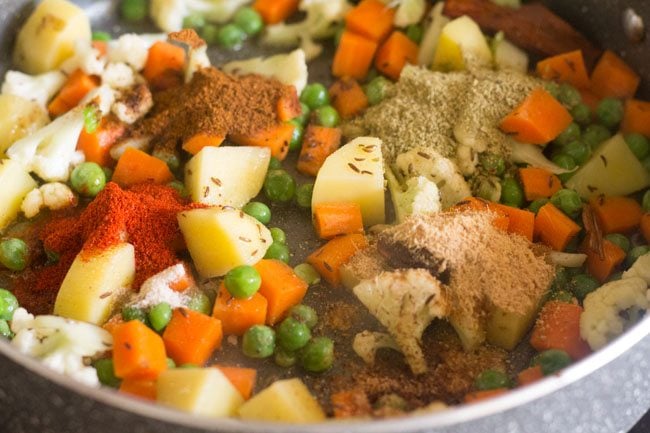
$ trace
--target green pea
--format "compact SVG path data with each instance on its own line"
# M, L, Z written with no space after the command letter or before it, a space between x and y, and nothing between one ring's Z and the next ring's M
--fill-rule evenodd
M298 265L294 268L294 272L304 281L311 285L316 284L320 282L320 276L313 266L307 263L303 263Z
M624 108L622 101L614 98L604 98L598 105L596 109L596 115L601 124L610 129L613 129L619 125L623 118Z
M0 242L0 263L5 267L13 271L19 272L24 270L27 265L29 254L29 250L27 244L22 239L14 238L8 238Z
M0 289L0 320L4 320L11 321L13 318L14 312L19 308L19 304L17 299L12 293L5 289Z
M233 18L233 22L241 28L246 34L250 35L254 35L258 33L263 29L264 25L263 19L259 13L254 9L250 7L243 7L236 12Z
M635 263L637 259L646 254L650 253L650 246L646 245L640 245L642 246L637 246L631 249L626 258L626 263L627 267L631 267Z
M602 143L611 137L611 132L605 127L601 125L597 124L592 124L587 127L585 131L582 135L582 141L587 145L593 150L594 150Z
M301 149L304 136L304 129L301 123L298 120L294 119L288 122L290 124L294 127L293 130L291 139L289 145L289 151L296 151Z
M261 277L258 271L253 266L245 265L236 267L226 273L224 280L225 287L232 296L238 299L247 299L254 295L259 289L261 285Z
M612 233L605 236L605 238L623 250L626 254L630 252L631 247L631 243L627 236L617 233Z
M127 306L122 309L121 314L122 318L126 323L133 320L137 320L143 323L147 324L147 315L143 309L137 307L131 306Z
M203 26L200 32L201 37L205 40L208 45L214 45L219 43L219 27L213 24L208 23Z
M259 202L254 201L246 204L242 209L243 212L256 219L260 222L265 225L270 222L272 217L270 208L266 204Z
M289 264L290 258L289 248L285 245L277 242L273 242L265 254L264 259L273 259L282 261Z
M650 189L644 193L642 200L642 207L645 213L646 212L650 212Z
M334 345L332 340L326 337L317 337L310 340L302 350L300 356L300 361L302 368L309 372L318 373L328 370L332 365L334 361Z
M552 158L553 163L562 168L566 170L573 170L578 166L574 158L564 153L559 153Z
M277 333L277 343L287 351L295 351L304 347L311 338L311 333L309 328L305 323L301 322L290 316L281 322L276 331Z
M311 111L321 107L325 106L329 104L329 96L327 88L323 84L319 83L314 83L306 86L301 93L300 97L300 101L307 105Z
M578 165L580 165L587 161L591 153L591 148L578 139L569 143L565 146L563 150L565 154L573 158Z
M269 229L274 243L277 243L285 245L286 243L286 233L281 229L277 227L273 227Z
M264 325L255 325L251 327L244 333L242 341L242 348L244 355L253 358L267 358L273 354L275 347L275 333L272 328Z
M11 330L9 323L5 320L0 320L0 337L6 338L7 339L11 339L14 337L14 333Z
M300 123L303 127L307 124L310 118L311 112L311 110L308 105L303 102L300 102L301 108L301 114L292 120L293 120Z
M150 309L148 313L148 319L151 326L155 331L159 332L163 330L168 324L171 319L172 315L172 309L170 305L166 302L160 302L155 306Z
M210 315L212 310L212 303L207 295L201 292L199 292L192 296L188 302L186 307L191 310L199 312L206 315Z
M176 364L174 360L171 358L167 357L166 360L167 367L170 369L175 368L176 368Z
M102 169L105 175L106 181L107 182L111 181L113 175L113 171L111 168L102 166Z
M206 22L205 17L200 14L191 14L184 17L182 24L183 28L189 29L200 30L205 26Z
M549 296L549 301L555 301L567 303L575 303L575 299L572 293L569 292L564 290L559 290L557 291L551 292Z
M479 177L473 187L476 196L483 199L490 201L499 201L501 192L498 187L499 187L499 179L494 177Z
M571 110L571 114L575 122L581 125L586 125L590 123L591 119L591 111L590 107L583 103L576 104Z
M567 215L572 218L577 217L583 206L582 200L576 191L569 189L561 189L552 196L550 200L552 204L561 210Z
M487 390L491 390L499 388L508 388L511 386L511 382L508 376L503 372L498 370L490 369L482 372L476 379L474 384L476 389L482 391Z
M290 317L292 317L300 322L305 324L309 329L313 329L318 322L318 317L316 312L313 308L303 304L299 304L292 307L291 308L288 313Z
M544 87L547 92L551 94L554 98L559 100L560 96L560 86L557 82L551 81L549 81L544 83Z
M270 160L268 169L269 171L278 169L282 169L282 162L278 159L274 157L271 157Z
M245 32L240 27L235 24L230 23L222 27L218 30L217 37L218 44L224 48L234 50L239 48L243 43L247 36Z
M545 198L539 198L541 199L537 199L530 203L531 204L527 207L532 212L536 214L538 213L539 209L549 202L549 199Z
M373 407L378 410L387 409L390 411L397 411L402 413L410 411L410 405L404 398L399 395L395 393L388 393L390 394L385 394L378 398Z
M93 363L93 367L95 368L98 379L101 384L109 387L116 388L120 386L121 380L116 377L114 369L114 363L112 359L108 358L98 359Z
M299 207L307 209L311 208L311 204L314 185L313 183L307 183L299 186L296 191L296 201Z
M165 162L171 171L177 171L180 167L181 162L179 153L174 149L160 147L153 149L152 156Z
M570 356L565 351L556 349L551 349L540 353L533 358L531 362L531 366L540 366L544 375L550 375L564 368L572 363Z
M650 157L646 157L642 162L642 164L646 171L650 172Z
M650 143L646 137L641 134L635 133L626 134L624 138L630 149L639 160L643 160L650 155Z
M84 162L74 168L71 174L70 181L72 188L80 194L89 197L95 197L99 192L103 190L106 184L106 177L100 165L93 162Z
M148 13L148 4L146 0L122 0L120 6L120 11L121 15L125 20L134 22L141 21L145 19Z
M296 364L297 360L297 353L295 352L288 351L281 347L276 347L274 355L274 360L275 364L281 367L287 368L291 367Z
M332 128L337 126L340 121L340 117L337 111L331 105L326 105L318 108L314 111L314 115L316 119L317 124L326 127Z
M575 123L571 123L555 140L555 144L556 143L561 146L565 146L573 141L580 139L581 134L581 130L579 125Z
M579 300L583 300L588 294L594 291L600 287L600 282L591 276L586 274L578 274L573 277L570 282L570 288L573 293Z
M490 153L484 153L480 155L479 161L484 170L490 175L501 176L505 173L506 167L505 161L503 157Z
M268 172L264 184L264 191L267 198L274 202L286 203L292 200L295 194L296 184L292 176L284 170L279 169Z
M372 79L365 87L365 93L368 100L369 105L373 106L379 104L387 95L388 91L392 84L389 80L382 76L379 76Z
M57 252L46 249L44 250L47 260L47 265L57 264L60 259L60 255Z
M177 180L176 180L169 182L167 185L172 188L178 193L180 197L185 198L189 197L188 196L188 192L183 183Z
M91 36L93 41L106 42L111 41L112 38L110 34L106 32L102 31L93 31Z
M84 128L86 132L90 134L94 133L97 129L101 120L101 115L96 107L92 106L88 106L83 109L84 123Z
M559 85L559 90L558 97L559 101L570 108L574 107L582 102L582 96L580 92L576 88L571 85L567 83L563 83Z
M419 45L421 43L424 32L423 27L419 24L410 24L406 29L406 36L414 42Z
M553 291L563 290L568 286L571 276L568 269L564 267L558 267L556 271L556 275L553 282L551 287Z
M524 203L524 195L523 190L521 186L517 180L511 177L507 177L502 181L502 185L501 202L506 205L511 207L520 208Z

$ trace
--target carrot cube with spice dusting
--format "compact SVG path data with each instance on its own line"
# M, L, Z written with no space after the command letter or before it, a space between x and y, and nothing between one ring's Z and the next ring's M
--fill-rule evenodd
M548 203L539 209L538 213L535 219L535 229L534 227L535 236L542 242L557 251L564 251L569 242L581 231L581 227L572 220L560 210L551 203Z
M306 294L308 287L307 283L297 276L293 269L282 261L270 259L263 259L254 266L261 276L261 285L258 293L264 297L268 302L266 321L267 325L273 325L283 319L286 314L291 307L300 303Z
M349 11L345 17L346 25L346 29L377 42L379 42L386 38L392 29L394 20L395 10L380 0L362 0L356 7Z
M418 56L418 45L410 39L403 33L399 31L394 31L388 39L379 47L375 60L375 66L379 72L394 80L399 79L402 70L407 63L412 64L417 64Z
M299 158L298 157L297 169L300 173L312 176L316 176L328 156L340 147L341 139L341 130L338 128L332 128L314 125L310 124L305 132Z
M364 91L354 78L344 77L333 84L329 89L329 95L331 104L344 119L351 118L359 114L368 107L368 99Z
M165 346L161 337L143 323L137 320L133 320L128 322L116 325L112 328L113 344L113 356L115 375L120 378L127 379L155 380L167 367Z
M266 298L258 293L246 299L239 299L232 296L227 290L224 283L222 281L215 302L212 315L221 321L224 335L235 335L240 336L244 334L251 326L265 323L267 314L268 302Z
M368 243L366 237L362 234L355 233L333 238L327 243L315 251L307 258L307 262L313 266L321 276L321 277L334 286L340 285L341 279L340 268L345 264L359 251L367 247Z
M187 364L204 365L214 351L220 347L222 338L222 326L220 320L186 308L177 308L172 312L172 317L163 334L164 345L168 354L178 365Z

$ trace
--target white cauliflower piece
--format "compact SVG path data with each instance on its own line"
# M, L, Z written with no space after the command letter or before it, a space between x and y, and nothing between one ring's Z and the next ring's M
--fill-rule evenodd
M393 21L395 26L400 27L406 27L412 24L417 24L422 18L426 11L426 0L400 0Z
M628 326L636 322L642 313L648 309L647 289L648 285L644 279L637 277L630 277L608 283L586 296L583 304L584 310L580 318L580 330L581 336L593 350L598 350L615 338L623 333Z
M302 49L297 49L288 54L280 54L264 58L260 57L253 58L241 61L234 61L226 64L221 68L224 72L235 75L244 75L254 73L269 77L272 77L287 85L294 85L299 95L306 85L308 80L308 71L305 54Z
M543 149L541 146L530 144L520 143L512 139L509 142L511 149L510 159L515 163L526 164L536 167L543 168L555 174L562 174L570 172L570 170L563 169L552 162L542 153Z
M436 184L439 189L443 210L448 208L468 197L471 196L471 191L469 186L459 171L454 162L431 149L424 149L416 148L401 154L396 158L395 167L405 180L412 177L423 176Z
M25 310L21 308L15 311L11 326L12 331L16 334L11 344L21 352L32 356L40 360L43 364L56 371L88 385L98 387L99 383L95 369L84 364L84 359L107 351L112 348L112 335L98 326L90 324L48 315L34 317Z
M166 41L167 35L162 33L160 34L144 34L140 35L134 34L126 34L119 37L118 39L110 41L108 45L107 56L109 62L114 63L125 63L131 67L136 71L142 70L146 63L149 48L157 41Z
M21 205L21 209L27 218L32 218L38 214L43 206L53 210L58 210L73 206L77 204L77 198L70 188L65 184L58 182L52 182L43 185L30 191L24 199Z
M367 330L355 335L352 346L356 354L363 359L364 362L369 365L373 365L375 361L376 353L379 349L386 348L401 351L393 338L389 334L378 332L372 332Z
M146 84L137 84L127 89L123 89L111 107L111 112L117 116L119 120L128 124L132 124L147 114L154 104L152 95L149 88Z
M33 188L25 197L22 202L21 206L21 210L24 214L26 218L30 219L36 216L44 205L43 196L41 190L38 188Z
M408 179L403 187L394 175L393 171L389 169L386 172L390 194L395 211L397 222L401 224L408 216L416 214L440 212L441 208L440 194L437 185L423 176L417 176Z
M427 364L420 345L421 335L433 319L446 317L450 313L445 290L441 283L426 270L422 269L407 269L390 272L384 272L372 280L364 280L353 289L356 296L385 327L400 349L414 374L421 374L427 371Z
M17 141L6 151L7 156L11 159L22 164L28 171L36 173L40 178L46 181L66 181L69 177L71 165L83 160L83 154L75 149L78 138L84 125L83 107L77 107L32 134Z
M109 152L112 158L117 161L122 155L126 150L127 148L131 147L135 149L141 150L146 152L150 147L151 143L151 139L150 135L145 137L130 137L123 140L119 142L112 146Z
M74 54L62 63L61 68L65 73L70 74L79 69L89 75L101 76L104 70L106 64L106 60L97 49L93 47L89 40L77 40L75 43L75 49Z
M129 87L136 83L136 76L133 69L128 64L121 62L116 63L108 63L101 76L102 83L105 84L114 89L119 89Z
M116 91L106 84L102 84L88 92L78 105L85 106L91 104L98 109L102 116L107 115L110 111L116 97Z
M202 68L206 68L212 65L207 53L207 44L204 44L198 47L192 48L189 49L188 59L185 66L184 74L186 83L191 81L195 72Z
M5 76L1 91L2 94L10 94L24 98L35 102L45 109L47 104L52 98L61 88L67 79L61 71L53 71L34 76L15 71L8 71Z
M207 20L213 22L224 23L230 20L237 10L252 0L152 0L150 4L150 15L155 24L161 29L167 32L172 32L181 30L183 26L183 19L189 15L194 14L203 16Z
M635 277L642 278L650 287L650 252L637 259L634 263L628 270L623 273L622 277L623 279Z

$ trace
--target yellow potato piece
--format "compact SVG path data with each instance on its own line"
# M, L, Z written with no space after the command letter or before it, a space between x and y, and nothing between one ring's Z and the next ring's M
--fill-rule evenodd
M204 209L196 209L180 213L178 217L179 225L186 242L189 252L200 275L205 278L222 276L235 267L242 265L253 265L263 258L272 241L270 231L255 219L239 210L230 208L213 207Z
M17 217L24 197L33 189L37 187L36 183L26 170L17 162L7 159L1 159L0 164L0 230L3 229Z
M16 141L44 126L49 122L49 118L46 112L37 103L15 95L7 94L2 94L0 97L0 156Z
M470 60L484 66L492 63L492 54L486 39L477 23L467 16L463 16L449 22L443 27L437 47L432 66L433 69L446 71L457 70L464 70L466 66L465 61Z
M537 315L538 305L534 303L531 307L528 312L524 314L509 312L496 308L490 313L487 324L487 342L493 345L510 351L514 349L521 341L532 326Z
M91 41L91 26L88 18L82 9L67 0L44 0L39 4L18 33L13 59L17 66L26 73L33 74L39 74L59 67L62 62L74 54L74 46L76 41Z
M157 380L157 401L161 403L190 413L212 417L226 417L233 416L244 401L241 395L221 371L216 368L195 368L191 369L169 369L160 374Z
M439 39L432 66L434 70L446 72L453 71L460 71L465 69L465 64L461 47L455 41L451 39L449 35L442 33Z
M298 424L303 423L314 423L324 421L325 415L322 408L302 381L297 378L277 381L253 397L241 406L238 411L240 418L248 420L273 421Z
M135 275L135 258L133 245L125 243L113 247L101 253L86 260L79 255L75 259L68 272L57 295L53 314L68 318L100 325L106 322L115 308L129 291Z

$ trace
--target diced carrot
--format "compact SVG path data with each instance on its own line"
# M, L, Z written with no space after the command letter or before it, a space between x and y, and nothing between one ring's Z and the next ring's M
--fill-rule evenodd
M625 107L624 116L621 128L625 133L637 133L642 134L647 137L650 137L650 102L633 99L630 99L625 102Z
M542 198L549 198L556 192L561 189L562 185L560 179L555 175L546 169L533 167L519 168L519 175L525 195L527 201L531 201Z
M193 155L195 155L201 151L205 147L210 146L217 147L221 145L225 138L225 136L221 135L217 135L205 133L199 133L184 141L182 149Z
M126 379L121 382L119 389L120 392L148 400L155 401L157 392L156 382L152 380L132 379Z
M120 312L110 317L108 321L102 325L102 328L108 332L112 334L118 324L119 325L125 323Z
M650 243L650 213L646 213L642 216L640 224L641 232L643 236L647 243Z
M537 63L536 71L539 76L544 79L568 83L579 89L585 89L589 87L590 81L585 64L581 49L573 51L547 58Z
M123 136L126 130L126 125L111 115L103 117L95 132L89 133L83 127L77 143L77 149L83 152L87 162L94 162L102 166L107 167L112 165L114 161L110 155L110 149L116 143L119 138Z
M143 323L137 320L133 320L128 322L120 324L114 326L112 334L113 338L113 356L115 375L123 379L132 379L155 380L167 367L165 348L162 338Z
M362 0L356 7L349 11L345 17L346 29L377 42L380 42L385 39L393 28L393 23L395 11L380 0Z
M398 80L402 70L407 63L412 64L417 64L418 54L418 45L410 39L403 33L399 31L394 31L384 43L378 49L374 64L377 70L383 74L394 80Z
M225 287L222 281L215 302L212 315L221 321L224 335L235 335L240 336L244 334L251 326L265 323L267 314L268 303L266 298L258 293L247 299L239 299L232 297Z
M279 322L286 314L291 307L300 303L306 294L308 287L307 283L297 276L291 267L282 261L269 259L263 259L254 266L259 273L262 281L259 292L268 302L266 321L267 325L273 325Z
M606 239L602 240L603 255L601 257L599 252L594 250L589 247L589 236L586 236L579 250L587 255L586 264L588 272L602 283L606 282L620 264L625 260L626 254L624 250L612 242Z
M339 286L341 281L340 268L346 263L359 251L367 247L368 243L366 237L362 234L350 234L338 237L332 239L315 251L307 258L307 262L312 265L327 282L335 286Z
M611 51L607 50L601 57L594 69L591 78L591 91L599 97L630 98L635 95L640 83L640 76L617 55Z
M583 103L587 105L591 110L593 112L596 110L601 98L594 94L591 90L587 89L579 89L582 99Z
M184 273L177 280L173 281L170 285L170 289L177 292L182 292L186 290L191 287L195 286L196 284L189 266L185 262L184 267Z
M626 233L635 229L639 226L643 212L640 204L635 200L631 198L618 196L609 197L599 196L591 199L590 203L601 229L604 234L617 233Z
M501 121L500 128L505 132L514 136L519 142L543 145L553 140L570 125L573 119L565 107L543 88L537 88L530 93L518 107Z
M66 82L48 106L48 111L51 116L58 116L77 106L86 95L92 90L98 86L98 79L85 73L79 68L68 77Z
M280 160L284 160L288 154L289 148L289 144L292 138L294 127L291 123L280 123L266 130L259 131L248 135L234 134L230 136L230 140L239 145L248 146L267 147L271 149L272 156Z
M557 349L565 351L572 359L577 360L583 358L591 352L589 345L580 337L580 317L583 310L581 306L575 304L558 301L549 301L544 306L539 314L531 335L530 344L539 352L551 349Z
M257 376L257 370L250 368L234 367L230 366L214 365L217 368L226 376L231 383L240 393L245 400L248 400L252 394L255 384Z
M153 88L157 90L162 90L177 86L181 84L183 80L183 71L185 63L185 52L183 48L165 41L158 41L151 46L148 52L148 56L143 71L143 75Z
M222 326L220 320L186 308L177 308L172 312L172 317L163 334L163 340L168 355L179 365L190 363L203 366L213 352L221 346L222 335Z
M530 384L536 382L544 377L541 366L538 365L531 367L521 371L517 376L517 382L519 386L525 386Z
M534 237L535 215L533 212L524 209L520 209L501 204L495 203L495 207L504 213L508 219L508 223L507 232L513 234L517 234L522 236L532 242Z
M256 0L252 7L262 16L262 18L267 25L280 23L281 22L288 18L297 11L299 2L298 0Z
M341 235L355 233L363 233L363 225L361 209L358 203L342 202L337 203L321 203L316 205L313 210L314 220L314 224L317 235L322 239L330 239L336 236Z
M291 120L300 115L302 110L298 94L294 86L285 86L282 96L278 99L277 106L278 119L282 122Z
M564 251L569 242L581 231L580 226L572 220L560 210L551 203L548 203L540 208L535 219L535 236L542 242L557 251Z
M173 180L174 176L165 162L140 150L133 148L127 148L118 161L113 174L112 180L121 186L125 187L141 183L151 182L158 183L166 183Z
M366 392L362 389L352 389L333 393L330 398L331 399L334 417L338 419L343 419L355 417L364 417L369 416L372 412L372 407L369 402Z
M338 46L335 53L332 65L332 75L339 77L343 77L348 76L362 81L367 75L378 46L377 42L360 35L353 33L350 31L345 31L342 35Z
M95 49L99 52L100 56L101 57L105 57L107 54L108 46L107 42L103 41L95 40L97 41L92 41L91 45L93 49Z
M465 395L463 402L467 404L471 403L475 403L506 394L509 390L506 388L499 388L495 389L489 390L471 392Z
M473 197L468 197L451 208L450 211L462 212L473 211L489 211L494 214L493 225L500 230L507 231L510 223L509 218L505 213L502 207L497 206L497 204L481 198Z
M297 165L297 170L304 175L316 176L326 158L340 147L341 139L341 130L338 128L331 128L310 124L307 128L304 135L300 154Z
M346 119L354 117L358 115L368 107L368 100L366 95L362 88L355 79L344 77L335 82L329 89L330 103L337 111L342 118Z

